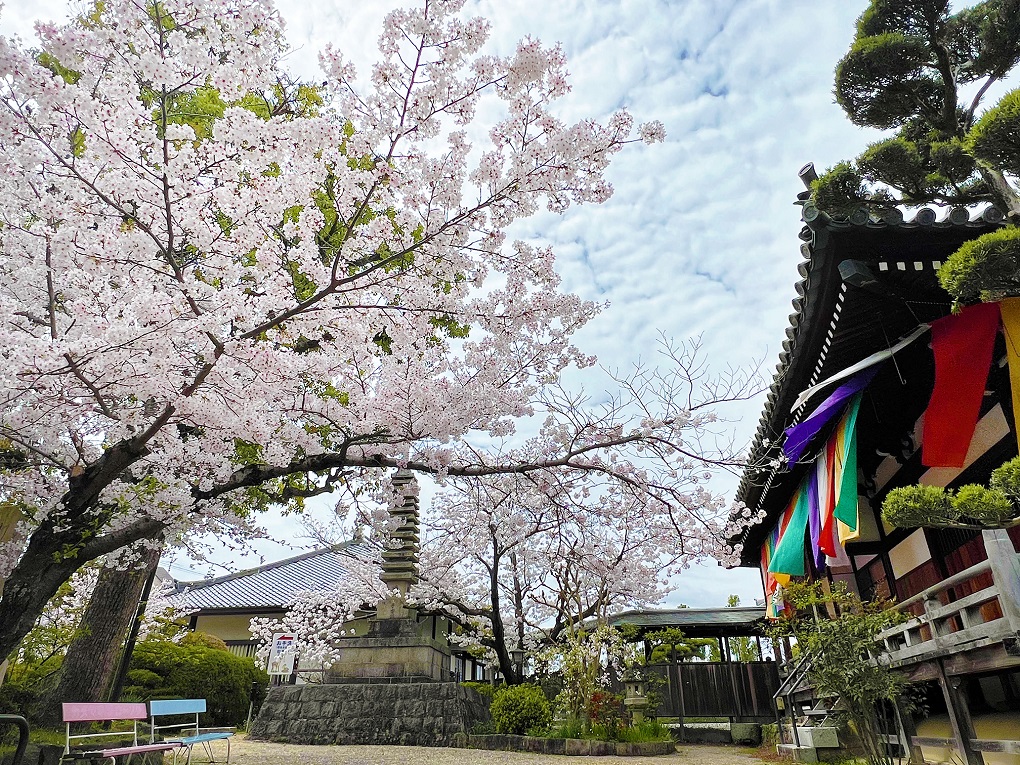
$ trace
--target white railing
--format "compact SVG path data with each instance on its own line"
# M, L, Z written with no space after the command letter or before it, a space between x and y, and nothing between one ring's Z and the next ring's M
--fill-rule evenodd
M252 641L225 641L227 646L227 650L232 654L243 657L254 657L259 643Z
M995 579L992 561L985 560L928 588L897 605L901 611L921 603L925 612L879 634L879 640L883 642L893 667L926 659L995 644L1016 633L1009 619L998 616L986 620L987 605L993 602L999 604L998 613L1005 614L1012 606L1002 602L1004 597L1009 599L1009 588L1002 588ZM991 585L944 605L939 598L940 594L964 584L990 572L994 575Z

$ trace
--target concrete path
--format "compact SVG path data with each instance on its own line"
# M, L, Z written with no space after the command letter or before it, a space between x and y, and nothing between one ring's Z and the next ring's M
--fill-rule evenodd
M681 746L676 754L651 757L578 757L446 748L383 746L307 746L253 742L238 736L234 739L231 762L237 765L535 765L605 765L612 763L619 765L762 765L762 761L748 754L746 749L726 746ZM202 762L196 749L194 762ZM223 755L217 750L218 758Z

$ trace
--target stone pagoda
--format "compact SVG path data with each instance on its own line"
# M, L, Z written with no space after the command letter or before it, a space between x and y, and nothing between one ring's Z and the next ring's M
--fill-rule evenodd
M451 655L445 635L435 635L432 619L419 622L417 611L406 603L406 594L418 578L419 532L419 508L415 481L410 471L399 471L392 479L395 488L403 493L404 502L392 512L399 522L391 546L384 551L381 578L392 594L377 605L377 612L369 621L367 634L342 638L340 659L328 670L324 684L302 684L272 687L249 733L255 739L304 744L390 744L451 746L458 734L468 733L476 722L488 719L488 707L478 692L454 681L451 676Z

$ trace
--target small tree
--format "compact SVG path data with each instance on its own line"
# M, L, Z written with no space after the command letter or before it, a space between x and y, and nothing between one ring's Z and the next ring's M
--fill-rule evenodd
M594 714L601 700L600 694L609 688L609 668L613 666L618 672L623 669L626 650L625 643L620 631L601 623L590 631L578 629L567 631L558 643L540 652L540 659L561 675L563 686L555 701L558 710L566 716L569 726L577 728L580 734L591 733Z
M891 765L891 760L880 738L876 723L876 713L881 702L897 700L906 682L904 677L888 668L884 648L876 638L882 631L904 620L905 615L894 609L891 601L863 601L841 584L827 592L820 583L792 583L785 588L786 601L794 606L794 615L775 621L770 628L771 638L795 637L800 650L810 656L807 677L817 696L839 698L841 708L856 730L869 762L873 765ZM837 616L831 619L819 616L819 607L823 610L830 604L836 607Z
M659 663L665 661L675 665L680 661L688 660L694 658L704 660L709 654L716 641L709 638L687 638L681 629L674 627L670 627L647 633L645 637L652 647L649 663Z

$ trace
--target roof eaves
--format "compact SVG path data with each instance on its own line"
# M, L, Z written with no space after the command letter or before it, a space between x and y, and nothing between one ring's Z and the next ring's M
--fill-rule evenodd
M829 234L850 229L897 229L904 230L927 229L988 229L1004 223L1004 214L994 206L973 209L959 206L939 210L933 207L907 210L912 216L907 220L902 209L895 207L878 217L862 210L847 218L832 218L807 201L802 206L802 220L806 224L799 237L803 240L800 251L804 258L798 265L799 280L793 285L797 295L792 302L794 310L790 315L785 340L748 457L749 466L742 475L735 498L753 509L766 491L777 472L775 468L768 470L768 477L761 483L761 474L769 467L767 458L774 452L781 433L777 426L778 406L789 394L784 387L798 358L798 351L811 346L810 337L813 332L825 331L824 325L815 327L812 314L813 304L823 286L811 277L825 272ZM752 527L748 526L733 542L743 543Z

